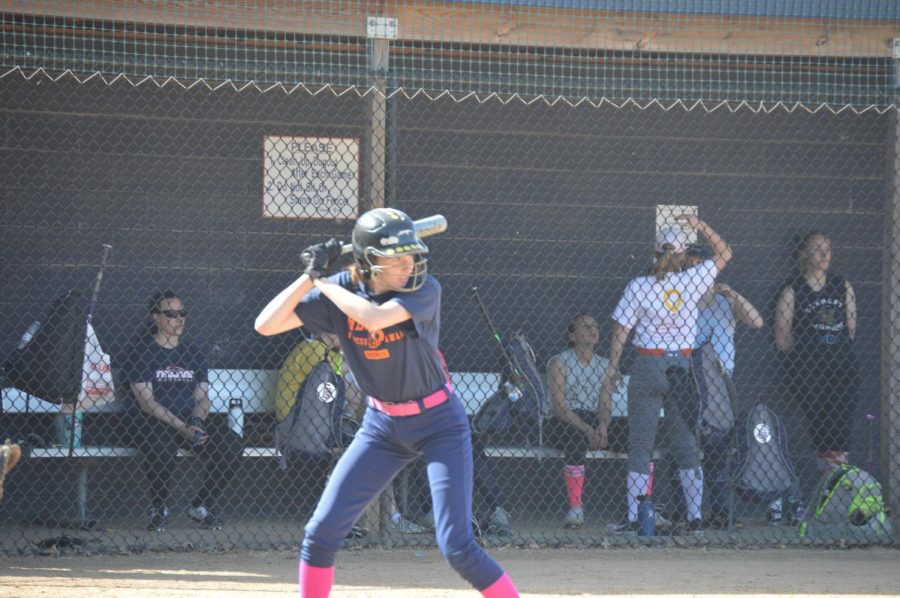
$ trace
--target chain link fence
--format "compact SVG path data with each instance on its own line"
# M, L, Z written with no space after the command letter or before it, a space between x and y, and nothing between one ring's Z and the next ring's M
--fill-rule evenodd
M0 434L24 445L26 458L6 479L0 510L0 550L9 555L72 548L85 551L296 546L333 465L354 433L366 404L331 338L311 339L299 331L263 338L253 322L267 301L299 275L302 248L333 237L346 241L357 216L372 207L393 206L418 219L441 214L448 231L427 238L429 271L443 286L441 347L452 383L473 424L476 529L485 544L539 545L893 543L892 514L900 471L898 451L896 268L898 135L892 60L861 51L875 31L897 31L891 5L841 21L849 54L823 52L817 59L791 57L791 45L809 37L791 18L760 17L783 43L764 56L684 44L694 62L680 60L676 41L657 48L575 49L551 35L506 45L453 42L409 27L395 40L290 33L278 10L264 5L257 30L222 29L154 11L140 19L96 2L74 15L51 3L32 3L31 11L5 13L4 75L0 78L3 176L0 347L5 369ZM426 472L420 459L404 470L355 526L346 542L357 545L431 545L435 540ZM459 14L495 28L515 17L577 23L580 10L467 5ZM725 260L723 246L681 224L695 214L720 234L734 254L712 285L708 261ZM646 12L588 12L595 28L654 21ZM725 17L669 15L656 34L694 25L721 26ZM319 23L348 21L365 7L339 3L314 11ZM691 281L646 292L669 258ZM647 329L650 296L662 302L664 320ZM680 344L660 342L679 328Z

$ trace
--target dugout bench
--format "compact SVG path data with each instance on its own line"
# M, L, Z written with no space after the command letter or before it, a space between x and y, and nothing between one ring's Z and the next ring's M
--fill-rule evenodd
M232 399L240 399L242 415L261 415L273 413L278 376L278 370L226 369L212 369L208 371L209 383L210 413L228 416ZM107 459L126 459L140 456L136 448L120 446L79 446L71 449L67 446L53 446L45 448L32 448L29 458L41 460L68 460L76 473L74 519L68 522L70 527L90 529L97 523L89 517L88 493L90 469ZM453 372L450 379L470 415L476 413L479 408L498 388L500 375L492 372ZM61 406L47 402L15 389L2 389L2 414L44 414L54 416L61 413ZM552 447L491 445L484 450L488 458L539 459L562 458L562 452ZM243 449L244 458L278 458L281 454L272 446L248 446ZM407 495L408 481L405 469L399 480L398 502L405 513L408 509ZM587 452L587 459L623 459L627 457L625 453L603 450ZM623 392L613 396L613 417L626 417L626 400ZM116 402L91 410L90 414L113 413L122 411L125 399L120 395ZM191 452L183 449L178 452L178 457L191 457Z
M210 414L229 414L231 399L240 399L242 411L244 415L272 413L274 409L274 399L278 376L277 370L246 370L212 369L208 372L209 384ZM54 445L49 447L31 447L28 458L42 460L65 460L71 463L76 474L75 491L75 512L72 519L58 522L62 527L72 527L89 530L96 525L96 520L90 518L88 500L89 470L107 459L127 459L139 456L137 448L120 446L87 446L71 447ZM42 400L13 388L4 388L2 392L2 414L43 414L55 417L61 414L61 406ZM243 448L243 458L280 458L280 453L273 447L256 446ZM121 412L124 408L124 399L120 394L116 401L91 410L90 415ZM190 450L180 449L177 457L192 457Z

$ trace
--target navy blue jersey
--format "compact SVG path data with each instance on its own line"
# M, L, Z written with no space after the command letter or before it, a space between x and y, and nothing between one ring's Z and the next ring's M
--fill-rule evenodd
M192 347L182 342L174 348L166 348L159 345L151 337L131 348L123 367L123 378L126 383L148 383L152 385L154 399L160 404L180 418L186 418L190 416L195 406L194 391L198 384L208 381L207 365L202 355Z
M312 334L335 333L339 337L344 355L361 388L366 394L387 402L402 402L414 400L433 393L443 385L446 379L437 350L439 341L441 288L437 280L429 275L421 288L411 292L387 292L374 296L363 283L353 283L349 272L343 271L329 277L332 281L357 295L380 305L392 300L401 304L411 315L411 319L381 330L369 330L351 319L317 289L311 290L296 307L296 314Z

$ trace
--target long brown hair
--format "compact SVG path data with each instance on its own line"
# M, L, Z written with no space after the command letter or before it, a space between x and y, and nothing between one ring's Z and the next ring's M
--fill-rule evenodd
M667 250L660 253L656 252L654 263L650 270L650 275L655 277L660 283L670 273L681 272L683 268L682 261L682 254L674 252L673 250Z
M364 276L358 264L354 263L346 267L351 276L351 280L354 284L358 284L360 282L367 282L368 279Z

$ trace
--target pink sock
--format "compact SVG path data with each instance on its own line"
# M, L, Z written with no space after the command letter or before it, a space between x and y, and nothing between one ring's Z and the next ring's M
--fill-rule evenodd
M333 585L334 573L334 566L325 568L311 566L306 563L301 561L299 570L300 586L300 596L303 598L327 598Z
M519 595L513 583L509 577L505 572L500 578L487 588L480 593L486 598L518 598Z
M564 476L569 504L571 508L582 509L582 496L584 481L585 466L564 465Z

